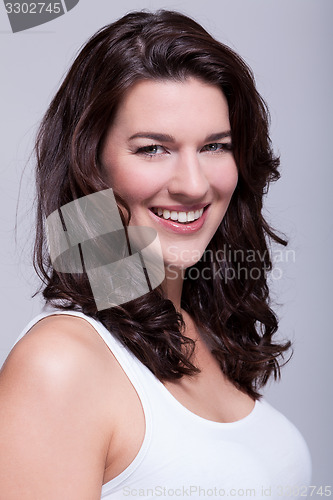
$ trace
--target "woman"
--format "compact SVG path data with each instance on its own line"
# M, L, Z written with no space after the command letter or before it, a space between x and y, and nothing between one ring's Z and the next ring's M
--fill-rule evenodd
M40 129L37 141L38 225L35 251L37 268L44 282L43 294L50 309L29 324L6 361L1 374L2 497L9 499L93 499L106 498L172 496L254 496L259 497L302 496L309 482L310 462L306 445L296 429L282 415L260 399L259 390L271 376L279 376L279 358L291 345L272 342L278 320L270 308L266 277L271 265L266 238L285 244L262 217L262 199L270 181L278 179L278 162L269 145L267 108L255 88L252 72L235 53L212 38L198 23L176 12L161 11L153 13L134 12L101 30L83 47L49 108ZM113 307L99 307L87 272L63 272L50 257L46 245L45 220L73 201L112 189L130 241L131 228L153 228L158 235L164 262L165 279L147 293Z

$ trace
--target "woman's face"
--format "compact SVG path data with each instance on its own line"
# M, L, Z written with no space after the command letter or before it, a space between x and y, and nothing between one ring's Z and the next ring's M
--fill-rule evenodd
M138 82L127 92L107 133L101 153L101 163L108 183L127 203L131 212L130 225L153 227L158 232L166 266L189 267L199 260L223 218L237 183L238 175L232 151L228 107L226 98L218 87L204 83L197 79L191 78L183 82L146 80Z

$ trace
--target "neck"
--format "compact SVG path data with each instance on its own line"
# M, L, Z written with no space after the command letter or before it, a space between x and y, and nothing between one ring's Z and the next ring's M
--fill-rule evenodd
M172 301L177 311L181 312L181 300L183 284L183 279L185 270L174 267L174 268L170 269L170 267L166 267L165 272L165 279L162 286L166 294L168 299Z

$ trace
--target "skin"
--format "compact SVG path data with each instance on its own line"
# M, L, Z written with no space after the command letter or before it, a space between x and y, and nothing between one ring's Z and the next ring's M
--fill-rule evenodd
M107 134L101 156L101 164L110 186L125 199L131 211L130 225L149 226L157 230L161 244L167 275L168 295L179 309L182 284L180 269L188 267L199 260L225 214L238 179L236 164L231 149L231 136L223 137L225 133L230 133L230 126L227 101L219 88L194 79L189 79L184 82L171 82L140 81L126 95L112 125ZM189 234L177 234L162 226L151 211L151 207L167 208L174 205L186 211L197 205L209 205L204 225L200 230ZM150 133L171 136L173 140L158 141L148 137ZM143 137L130 138L141 132ZM213 135L217 137L213 140L206 140Z
M9 500L35 500L40 498L70 500L100 499L101 486L122 472L132 461L138 452L145 434L145 421L140 401L132 385L100 336L84 319L55 315L40 321L20 340L11 352L0 373L0 497ZM237 182L237 170L232 152L219 146L209 147L206 139L210 134L230 131L227 100L218 88L191 79L184 82L142 82L133 87L125 97L107 134L100 159L109 184L127 200L132 212L131 225L150 225L158 231L168 274L163 285L169 297L179 311L182 286L182 270L199 258L222 220ZM200 374L164 384L167 388L185 407L204 418L220 422L231 422L245 417L253 408L253 401L237 389L224 376L189 315L183 311L187 335L197 341L193 361L201 370ZM203 227L193 234L176 234L161 226L148 209L153 206L179 205L188 207L198 203L210 204ZM154 148L155 141L145 138L128 139L142 130L174 136L174 142L163 143ZM169 273L171 263L178 276L172 279ZM226 137L213 143L230 143L232 138ZM154 157L147 156L147 151L154 152ZM177 251L169 249L176 244ZM145 152L136 152L143 147Z

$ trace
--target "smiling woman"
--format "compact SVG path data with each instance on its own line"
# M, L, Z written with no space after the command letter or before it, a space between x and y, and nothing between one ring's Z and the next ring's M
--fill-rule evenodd
M286 490L289 497L303 496L310 479L310 457L305 442L293 425L261 398L259 391L271 376L279 377L281 358L291 345L272 341L279 323L269 304L267 273L271 268L268 240L286 244L269 226L262 215L262 202L270 181L278 179L279 159L273 155L268 133L268 111L256 89L251 71L238 55L214 39L196 22L176 12L161 11L155 13L133 12L96 33L82 49L46 113L36 142L38 203L35 266L43 281L43 295L49 309L29 323L11 352L0 374L1 499L118 499L131 496L189 496L196 498L215 495L236 497L280 498ZM165 276L163 283L139 298L108 309L98 310L86 272L62 273L51 264L45 229L45 218L75 200L112 187L126 234L130 234L133 226L155 229L162 248ZM102 281L114 278L106 273Z
M102 167L109 185L126 201L131 214L130 225L151 226L157 229L162 246L164 260L167 270L171 264L169 252L173 244L177 243L178 258L172 257L172 266L187 267L195 262L182 262L182 255L184 251L193 255L202 254L222 221L237 183L238 173L231 145L231 136L227 101L220 88L193 78L189 78L181 82L145 80L137 83L126 94L106 135L100 157ZM181 306L179 297L175 306L179 311Z

